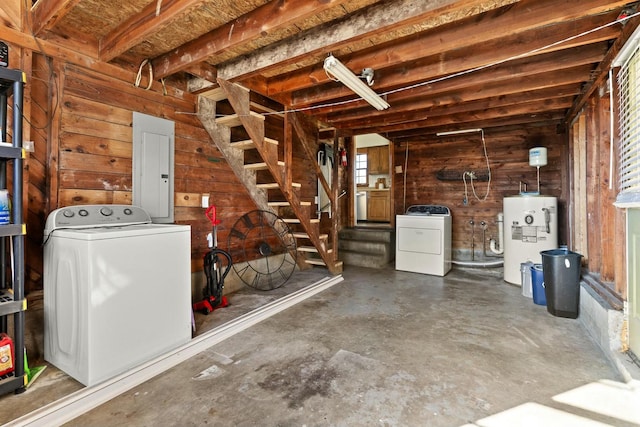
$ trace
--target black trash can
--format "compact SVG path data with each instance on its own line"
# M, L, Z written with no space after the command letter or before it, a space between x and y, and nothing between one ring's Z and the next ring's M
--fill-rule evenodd
M542 262L546 301L547 305L547 311L554 316L574 319L578 317L579 304L581 266L581 254L564 249L555 249L540 252L542 256Z

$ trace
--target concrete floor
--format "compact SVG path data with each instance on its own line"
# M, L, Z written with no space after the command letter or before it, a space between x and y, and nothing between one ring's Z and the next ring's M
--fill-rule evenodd
M567 411L566 406L551 399L554 395L603 379L621 381L621 377L577 320L554 317L521 295L521 289L503 282L501 269L455 269L443 278L397 271L391 266L382 270L346 267L344 281L214 346L170 370L68 423L76 426L150 425L281 426L461 426L526 403L535 403ZM9 421L82 386L58 371L50 368L25 394L0 397L0 422ZM198 318L199 331L206 330L276 298L278 293L293 291L326 275L322 268L294 274L294 281L274 293L255 293L247 289L231 296L232 306ZM588 418L612 425L638 425L591 412Z

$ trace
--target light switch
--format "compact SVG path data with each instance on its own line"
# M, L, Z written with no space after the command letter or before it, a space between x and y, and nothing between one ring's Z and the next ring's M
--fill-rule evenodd
M209 206L209 195L207 194L202 194L201 199L201 206L204 208L208 208Z

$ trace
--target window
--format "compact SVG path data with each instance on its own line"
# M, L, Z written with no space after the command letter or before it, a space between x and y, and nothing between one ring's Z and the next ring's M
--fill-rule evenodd
M358 153L356 156L355 169L355 173L356 185L368 185L368 171L367 158L367 154L362 154Z
M619 106L620 138L618 154L618 167L619 191L616 202L616 206L627 207L640 203L640 55L638 51L638 39L635 34L624 48L616 63L621 66L618 76L619 96Z

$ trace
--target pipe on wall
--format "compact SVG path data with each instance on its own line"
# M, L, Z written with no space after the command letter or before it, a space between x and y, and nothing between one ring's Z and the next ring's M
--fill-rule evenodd
M498 234L498 248L496 248L496 241L493 239L490 240L490 249L493 253L498 254L503 254L504 250L503 241L504 243L504 228L503 213L499 213L497 216Z
M503 259L496 259L498 260L486 261L468 261L452 260L452 264L459 266L472 267L498 267L502 266L504 262Z

